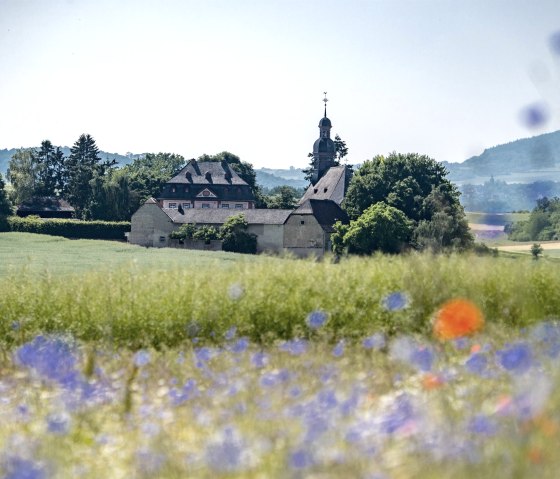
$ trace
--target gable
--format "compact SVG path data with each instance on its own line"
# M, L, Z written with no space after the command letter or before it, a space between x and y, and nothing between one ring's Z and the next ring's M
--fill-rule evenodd
M200 193L195 196L198 198L217 198L217 195L207 188L204 188Z

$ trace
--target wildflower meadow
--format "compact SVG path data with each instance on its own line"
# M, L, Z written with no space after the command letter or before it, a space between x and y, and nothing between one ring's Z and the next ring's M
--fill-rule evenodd
M187 253L178 268L154 272L140 260L114 269L101 266L76 275L51 268L40 273L5 274L0 281L0 418L0 477L15 479L60 477L163 478L270 478L557 477L560 461L557 451L560 429L560 321L560 276L555 262L489 257L420 255L348 259L337 264L274 257L251 262L232 254L232 261L189 262Z

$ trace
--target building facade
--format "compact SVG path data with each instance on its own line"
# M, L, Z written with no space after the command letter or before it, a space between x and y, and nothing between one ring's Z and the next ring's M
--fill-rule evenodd
M161 207L171 209L223 209L242 210L253 209L255 205L255 198L250 186L224 161L220 162L201 162L191 159L183 169L166 183L157 199Z

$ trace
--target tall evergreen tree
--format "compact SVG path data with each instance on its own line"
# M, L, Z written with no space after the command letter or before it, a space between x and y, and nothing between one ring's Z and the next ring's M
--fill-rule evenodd
M88 134L82 134L71 149L71 152L65 163L67 174L68 176L65 195L68 200L76 210L77 216L88 220L91 216L91 204L93 197L93 186L92 181L97 177L103 177L109 168L116 163L115 160L103 162L99 156L99 150L93 138Z
M57 146L56 150L48 139L41 143L41 147L37 152L35 157L38 167L38 183L35 194L39 196L56 196L61 194L63 190L65 182L65 176L64 157L62 151Z

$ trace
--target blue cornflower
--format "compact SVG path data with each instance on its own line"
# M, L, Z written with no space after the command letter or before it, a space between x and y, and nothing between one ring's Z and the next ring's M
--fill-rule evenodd
M266 353L262 352L257 352L253 354L251 358L251 362L255 367L260 368L265 367L268 362L268 356Z
M134 355L133 360L136 367L142 367L146 365L150 362L150 354L148 351L144 350L138 350Z
M212 469L219 472L238 472L244 468L243 445L238 433L230 427L227 427L219 439L209 443L206 448L205 458L208 466Z
M51 433L57 435L65 435L69 432L70 428L71 420L70 416L66 413L59 413L55 414L50 414L47 418L47 430Z
M314 461L312 455L308 450L304 449L298 449L290 454L289 463L290 467L294 469L302 469L310 467L314 464Z
M499 364L505 369L512 372L526 372L532 365L533 355L530 346L525 343L517 343L496 353Z
M548 121L549 117L549 113L547 107L543 104L538 103L525 107L521 112L521 118L523 122L526 126L531 128L538 127L544 125Z
M231 348L231 351L235 353L240 353L246 351L249 345L249 340L245 337L241 337L243 338L240 338L235 342Z
M363 340L362 344L365 349L373 349L377 350L385 347L386 341L385 336L381 333L376 333L368 337Z
M560 57L560 31L557 31L550 36L550 46L554 54L559 55Z
M308 342L303 339L296 339L292 340L286 341L280 344L279 349L282 351L288 352L294 356L298 356L304 354L307 350Z
M421 371L426 372L431 371L435 357L433 350L429 347L425 346L417 347L410 357L410 363L416 367Z
M498 428L496 422L490 419L486 415L479 414L472 417L469 421L467 426L467 430L472 433L480 435L489 436L496 434Z
M469 372L473 374L482 375L486 370L488 362L487 358L484 354L480 353L474 353L469 357L465 363L465 367Z
M404 309L408 307L410 302L409 297L406 293L400 292L395 292L385 296L382 300L382 305L386 310L391 311L399 311Z
M169 394L170 398L172 404L176 406L180 405L194 397L198 396L198 389L196 380L192 379L188 379L182 389L178 390L176 389L172 389Z
M204 362L209 361L212 357L212 351L210 348L206 347L202 347L194 350L195 356L197 360L197 361L201 361Z
M15 353L15 361L21 365L32 369L44 378L55 381L68 388L73 389L81 385L81 375L77 368L77 360L74 346L67 340L57 336L48 337L42 336L38 336L30 342L26 343L18 348Z
M39 463L34 462L30 460L17 457L10 457L6 462L4 466L4 479L44 479L48 476L44 467Z
M147 448L144 448L136 452L136 460L138 468L141 471L145 474L152 476L156 475L161 469L164 465L166 461L165 455L151 450Z
M330 389L324 389L319 392L317 396L318 402L320 406L326 409L331 409L335 408L338 404L338 400L336 399L336 395L334 390Z
M237 329L236 326L233 326L229 328L225 334L225 339L229 341L235 337Z
M306 324L312 329L317 329L323 326L327 319L327 314L322 311L314 311L308 315L306 319Z
M386 416L383 419L381 427L382 431L388 434L392 434L396 432L412 421L414 418L414 412L411 400L410 400L409 396L403 393L396 398L391 412Z
M332 352L333 356L338 357L342 356L344 353L345 345L344 340L340 340L335 347L334 347Z

